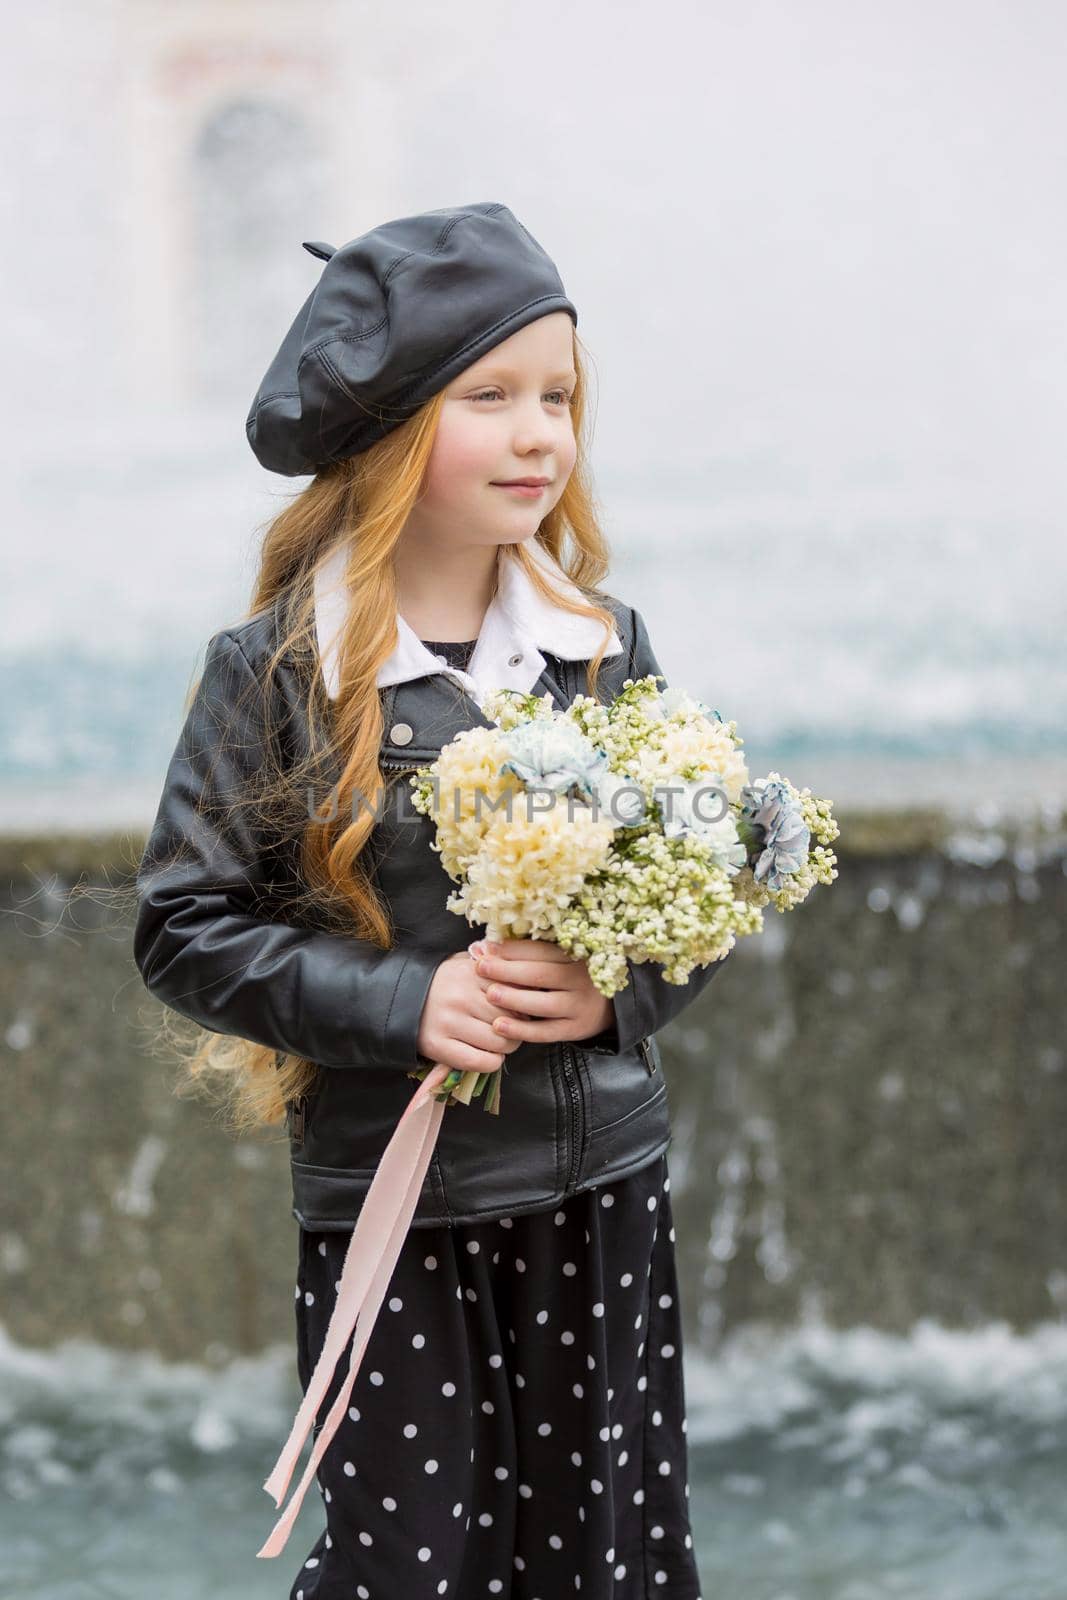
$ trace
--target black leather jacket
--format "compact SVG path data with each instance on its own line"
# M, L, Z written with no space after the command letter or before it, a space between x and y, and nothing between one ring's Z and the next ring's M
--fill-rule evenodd
M209 822L193 811L198 801L223 802L258 771L265 734L256 689L279 636L276 614L266 611L210 638L201 682L167 772L163 793L138 872L134 958L149 992L201 1026L304 1057L321 1067L315 1088L288 1109L294 1217L307 1229L351 1229L382 1153L417 1085L409 1070L427 1064L416 1044L422 1009L438 964L486 932L444 908L452 886L431 846L433 823L412 808L406 777L463 729L489 722L457 681L442 672L380 689L385 737L379 757L386 778L396 774L409 798L378 821L367 846L397 930L393 949L285 919L284 874L270 841L234 809ZM692 1002L725 963L695 970L686 986L666 984L657 966L629 964L629 985L613 997L614 1025L580 1042L520 1045L505 1058L500 1115L488 1115L480 1103L447 1106L412 1226L463 1224L554 1206L574 1192L621 1178L655 1160L670 1144L668 1098L655 1034ZM606 700L629 678L660 671L639 612L604 595L624 650L602 664L599 693ZM284 660L270 690L290 740L306 735L306 684ZM563 706L585 688L586 663L549 656L534 690ZM406 745L388 742L405 724L413 733Z

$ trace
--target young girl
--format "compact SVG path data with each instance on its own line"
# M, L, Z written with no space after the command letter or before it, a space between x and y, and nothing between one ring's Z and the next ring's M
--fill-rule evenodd
M396 219L341 248L308 247L327 264L264 378L247 423L250 442L263 466L311 480L269 527L250 615L212 638L137 877L136 962L149 990L206 1031L189 1066L224 1073L239 1128L288 1121L297 1240L297 1366L304 1391L321 1353L349 1239L378 1162L426 1064L505 1074L500 1115L451 1104L343 1422L318 1468L326 1526L292 1582L289 1600L420 1600L424 1596L697 1600L700 1590L690 1526L681 1325L666 1155L671 1131L655 1033L696 998L722 962L669 986L651 966L630 966L628 987L605 1001L580 962L546 941L509 940L490 948L445 906L451 885L432 849L433 826L410 806L407 777L462 729L485 724L484 695L503 686L549 695L562 707L581 691L609 698L628 679L659 671L640 613L596 587L608 566L583 459L584 377L573 309L550 258L504 205L484 203ZM318 1433L348 1368L343 1357L319 1413Z

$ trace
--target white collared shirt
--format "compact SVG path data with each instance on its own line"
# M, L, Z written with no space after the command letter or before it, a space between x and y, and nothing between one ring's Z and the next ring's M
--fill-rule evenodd
M587 660L595 654L603 637L603 626L593 619L574 615L541 598L507 544L498 548L498 585L484 618L467 671L451 666L426 647L403 617L397 612L398 645L378 671L379 688L443 671L458 680L481 708L487 693L504 687L527 693L534 688L546 664L543 649L565 660ZM314 581L316 633L324 681L330 699L339 692L338 651L350 598L344 576L350 550L343 541L317 569ZM557 589L578 599L585 598L549 553L534 537L525 542L531 554ZM613 627L604 657L621 653L623 645Z

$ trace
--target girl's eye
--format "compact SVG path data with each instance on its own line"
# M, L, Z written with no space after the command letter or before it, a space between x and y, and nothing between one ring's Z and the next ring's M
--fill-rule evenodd
M571 403L572 395L565 389L561 388L547 392L550 394L562 397L555 403L566 405ZM470 397L476 401L502 393L499 389L486 389Z

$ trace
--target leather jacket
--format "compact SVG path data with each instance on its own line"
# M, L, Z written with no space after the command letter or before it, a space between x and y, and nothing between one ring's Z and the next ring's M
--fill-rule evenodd
M259 690L279 637L274 608L211 637L202 677L167 772L158 811L138 870L133 956L148 991L198 1025L306 1058L320 1067L315 1086L287 1108L294 1217L307 1229L352 1229L384 1148L418 1085L408 1072L429 1062L416 1049L421 1015L437 966L486 931L445 908L451 884L430 845L435 828L412 807L407 777L464 728L489 724L475 700L444 672L379 689L385 731L379 756L384 778L407 792L407 802L385 808L365 847L397 930L393 949L286 917L284 882L296 870L242 811L225 805L259 769L266 736ZM481 1103L448 1105L411 1226L471 1223L554 1206L573 1193L627 1176L654 1160L671 1144L668 1099L656 1033L688 1007L725 963L695 969L686 985L667 984L656 965L628 963L629 983L613 997L614 1023L592 1039L545 1044L522 1041L504 1060L500 1115L486 1114ZM598 694L606 701L630 678L660 671L639 612L602 593L624 649L602 663ZM307 738L307 685L286 656L271 679L271 719L297 747ZM534 690L563 707L585 689L586 662L549 656Z

